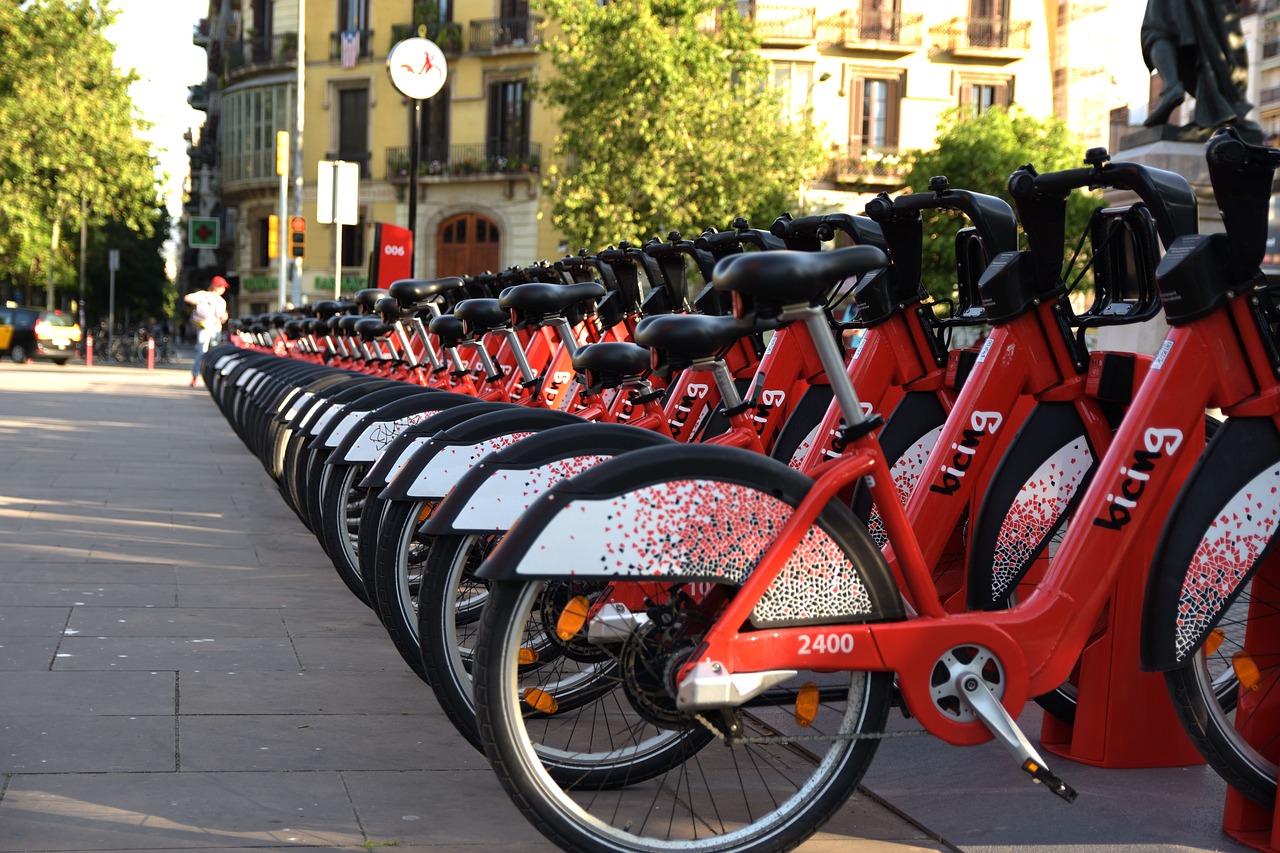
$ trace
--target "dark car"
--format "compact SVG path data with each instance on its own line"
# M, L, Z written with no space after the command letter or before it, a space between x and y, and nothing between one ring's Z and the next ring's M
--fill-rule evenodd
M44 358L59 364L65 364L74 356L81 336L81 330L74 316L61 311L41 311L37 309L16 307L0 307L0 356L7 355L14 362L22 363L31 358Z

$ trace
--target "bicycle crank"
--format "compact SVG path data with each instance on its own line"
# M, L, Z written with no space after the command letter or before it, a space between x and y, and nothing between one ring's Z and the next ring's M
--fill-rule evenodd
M1021 768L1038 784L1044 784L1051 792L1069 802L1075 802L1077 792L1051 771L999 700L1004 691L1004 671L994 653L980 646L963 646L952 649L935 663L931 684L935 706L944 713L960 721L979 720L1019 763Z

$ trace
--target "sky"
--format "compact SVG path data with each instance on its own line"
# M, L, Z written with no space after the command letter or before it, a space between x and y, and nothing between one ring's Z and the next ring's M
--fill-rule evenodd
M204 81L207 73L207 54L192 41L193 28L207 13L209 0L116 0L111 5L119 14L106 36L117 45L115 65L125 71L134 68L141 79L129 90L134 103L144 118L156 125L146 134L160 161L160 170L168 174L162 191L174 221L180 216L183 199L182 187L189 169L184 132L198 129L206 118L204 113L193 109L186 103L190 86Z

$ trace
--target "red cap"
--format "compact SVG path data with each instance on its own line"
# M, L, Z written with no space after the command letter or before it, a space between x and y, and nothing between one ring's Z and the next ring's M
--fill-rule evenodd
M224 289L228 288L228 284L225 278L219 275L215 275L210 282L210 289L222 288Z

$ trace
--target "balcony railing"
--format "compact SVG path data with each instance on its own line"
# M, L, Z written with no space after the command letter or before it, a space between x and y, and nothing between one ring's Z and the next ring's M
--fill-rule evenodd
M496 175L535 175L540 172L541 147L538 143L524 142L501 144L495 141L490 143L458 144L439 150L428 149L427 153L436 156L420 158L419 176L456 177ZM406 146L386 149L386 179L408 178L410 166L409 150Z
M357 55L358 59L367 60L373 57L372 45L374 30L359 30ZM341 59L342 53L342 43L341 32L331 32L330 37L330 60L337 61Z
M818 23L818 40L826 44L836 44L847 48L856 47L875 47L883 45L894 47L919 47L923 45L923 14L888 13L881 15L862 15L856 10L850 9Z
M874 148L843 150L833 156L829 176L838 183L887 185L900 185L905 178L908 167L897 146L882 146Z
M484 19L471 21L469 38L470 52L480 53L498 50L527 49L535 47L542 40L539 31L543 19L537 16Z
M297 62L297 33L287 33L269 37L255 36L227 45L225 57L225 68L228 74L262 66L283 65L292 66Z
M350 151L341 150L327 152L325 158L327 160L333 161L337 160L358 163L360 168L360 178L367 179L371 177L370 166L371 154L368 150L358 151Z
M1274 39L1263 41L1262 54L1263 59L1270 59L1280 53L1280 40Z
M200 46L204 46L208 44L210 33L210 23L208 18L202 18L193 28L193 44Z
M454 56L463 52L463 31L460 23L452 22L433 22L426 24L426 38L436 43L446 56ZM394 24L391 29L391 37L388 50L396 44L406 39L418 36L418 24Z
M999 18L968 17L952 19L929 30L931 40L937 50L960 55L967 52L989 53L1010 52L1024 52L1030 50L1030 21Z
M758 4L749 0L738 0L737 6L738 14L753 21L756 33L760 36L765 44L792 43L803 43L815 41L817 31L816 7L811 6Z
M1280 101L1280 87L1271 87L1266 89L1261 90L1259 94L1259 102L1258 106L1261 108L1274 105Z

